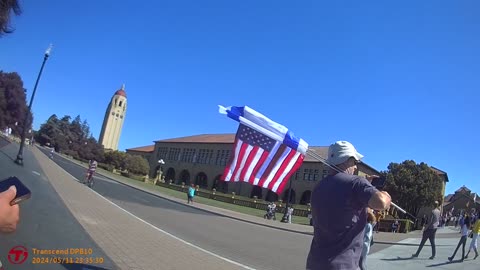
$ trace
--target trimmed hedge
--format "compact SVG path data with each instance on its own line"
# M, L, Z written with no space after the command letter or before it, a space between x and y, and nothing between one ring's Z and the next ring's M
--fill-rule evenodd
M228 194L220 193L212 191L208 191L200 189L197 189L196 194L198 196L215 200L223 202L230 203L242 206L249 207L266 211L269 203L265 201L261 200L256 200L236 195L234 193ZM298 216L307 217L310 211L306 206L292 205L294 209L293 215ZM188 186L186 185L183 187L179 185L157 182L157 185L182 192L186 192L188 190ZM278 213L284 213L285 209L285 203L275 202L277 204L276 211Z
M414 224L411 220L405 219L396 219L399 221L399 225L398 232L403 233L407 233L413 230L414 228ZM379 223L379 231L390 232L392 231L392 224L394 223L395 219L381 219Z

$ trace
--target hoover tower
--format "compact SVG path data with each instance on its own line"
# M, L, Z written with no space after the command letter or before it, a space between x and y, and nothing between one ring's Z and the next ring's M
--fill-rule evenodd
M125 117L127 105L127 99L125 89L125 85L123 85L121 89L116 91L113 96L107 108L104 119L99 139L100 144L102 144L106 150L118 150L118 145Z

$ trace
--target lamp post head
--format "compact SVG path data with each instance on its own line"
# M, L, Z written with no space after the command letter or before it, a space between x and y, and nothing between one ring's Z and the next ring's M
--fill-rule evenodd
M51 43L45 52L45 57L48 57L50 54L53 46Z
M162 159L161 159L157 162L160 164L165 164L164 160Z

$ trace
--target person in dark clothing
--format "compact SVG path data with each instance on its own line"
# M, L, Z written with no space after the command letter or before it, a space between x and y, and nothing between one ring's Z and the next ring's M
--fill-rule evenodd
M421 224L422 230L424 230L426 225L427 225L427 220L428 222L427 216L428 215L424 214L421 220Z
M376 210L384 210L390 207L392 197L386 192L377 190L366 178L357 176L357 164L363 156L357 152L353 145L345 141L339 141L329 147L327 162L341 171L331 170L330 175L318 183L312 193L311 204L314 234L307 260L306 270L325 270L358 269L364 241L365 229L367 222L367 207Z
M461 237L457 246L452 256L447 259L451 262L455 256L461 245L462 247L462 256L460 260L462 262L464 261L465 255L465 248L469 230L470 226L471 226L470 221L470 217L468 216L466 216L464 222L464 223L461 228Z
M436 253L435 238L437 229L440 223L440 212L439 205L438 201L435 201L435 207L432 211L431 215L429 219L428 225L425 227L420 245L416 253L411 255L413 256L411 257L418 257L427 239L429 240L432 248L432 255L429 259L434 259L436 255Z

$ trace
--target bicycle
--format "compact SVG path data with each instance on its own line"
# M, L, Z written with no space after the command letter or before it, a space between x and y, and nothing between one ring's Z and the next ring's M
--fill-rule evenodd
M94 177L93 179L94 172L92 171L87 171L86 175L83 181L82 180L82 184L86 184L89 188L93 188L94 182Z

